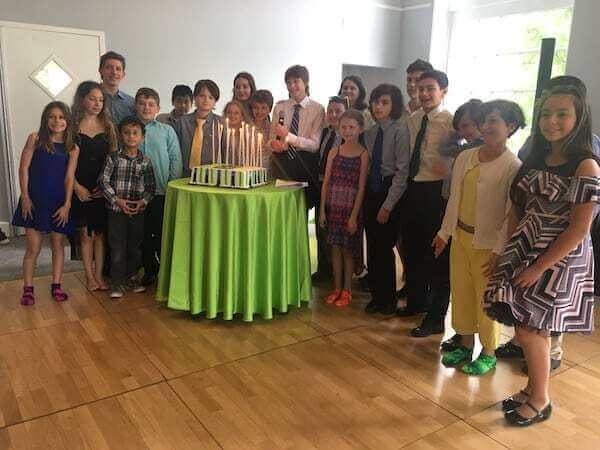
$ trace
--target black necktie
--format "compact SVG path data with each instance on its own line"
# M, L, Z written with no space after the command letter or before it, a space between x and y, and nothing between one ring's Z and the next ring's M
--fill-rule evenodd
M323 140L324 144L321 148L320 167L320 173L324 174L326 166L328 155L335 142L336 134L334 129L328 128Z
M371 167L369 177L369 187L372 192L378 192L381 186L382 177L381 176L382 154L383 152L383 134L384 136L383 129L379 126L373 148L372 155Z
M417 174L419 170L421 158L421 148L423 140L425 136L428 120L427 113L423 117L419 131L416 138L414 147L410 163L409 170L409 179L413 179Z

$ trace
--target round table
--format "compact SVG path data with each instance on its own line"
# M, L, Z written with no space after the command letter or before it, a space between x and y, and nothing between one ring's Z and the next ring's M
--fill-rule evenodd
M214 318L221 312L225 320L232 320L235 314L242 314L244 321L253 321L253 314L259 314L265 319L272 319L273 308L285 313L290 305L300 306L301 301L309 301L312 293L306 204L303 189L277 188L272 184L253 189L243 190L191 185L186 178L169 182L166 194L160 268L156 298L171 308L196 314L206 311L206 318Z

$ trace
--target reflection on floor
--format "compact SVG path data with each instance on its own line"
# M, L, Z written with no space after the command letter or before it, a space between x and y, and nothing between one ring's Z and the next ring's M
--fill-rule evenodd
M252 448L263 449L397 449L600 448L600 334L567 336L564 365L553 375L551 386L555 408L552 420L527 430L506 427L498 403L526 383L518 362L500 361L494 373L478 379L441 365L438 347L441 336L415 340L406 334L419 320L366 315L362 310L369 296L358 293L349 308L329 307L320 300L326 288L315 287L313 302L267 322L257 317L254 322L211 320L165 309L154 302L152 293L128 295L119 302L110 301L104 293L86 291L81 273L66 274L64 284L72 298L61 305L50 300L48 276L36 279L37 304L29 309L18 305L22 280L0 282L0 448L47 449L147 449Z

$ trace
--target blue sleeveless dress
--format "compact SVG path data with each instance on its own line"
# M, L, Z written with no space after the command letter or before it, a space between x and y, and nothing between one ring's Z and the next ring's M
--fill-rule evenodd
M29 169L28 191L33 205L32 217L23 218L22 209L22 201L20 200L12 221L12 225L27 228L32 228L43 233L55 232L68 235L73 232L73 221L71 217L65 226L58 226L52 217L59 208L63 206L65 199L65 179L69 157L63 143L54 143L54 152L50 153L42 146L38 145L35 149Z

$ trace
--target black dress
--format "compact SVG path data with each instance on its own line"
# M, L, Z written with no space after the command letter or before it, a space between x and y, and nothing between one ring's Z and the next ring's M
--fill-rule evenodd
M105 133L99 133L92 138L83 133L79 133L79 142L80 152L75 177L78 183L83 186L91 192L98 187L98 179L102 170L106 158L110 151L110 144ZM80 202L78 198L74 195L73 206L74 214L77 227L87 227L89 235L93 232L104 232L106 226L107 216L104 197L94 198L87 202Z

